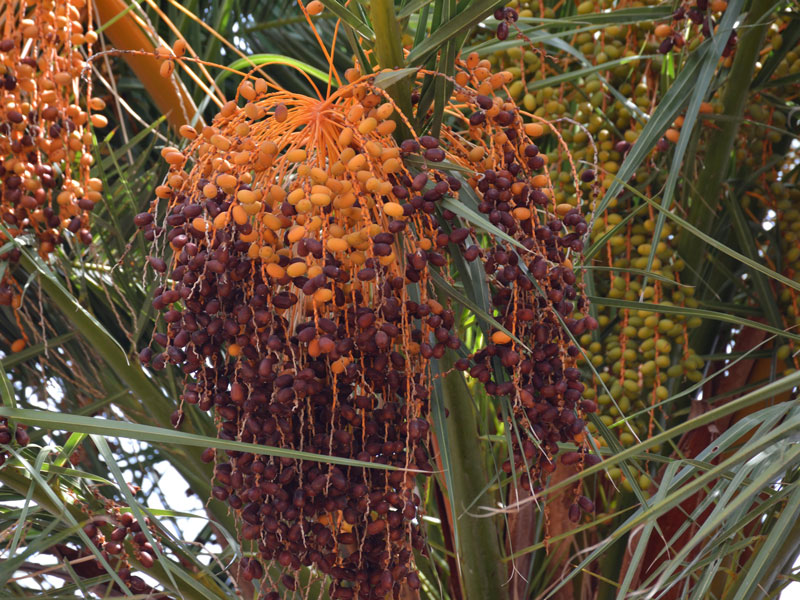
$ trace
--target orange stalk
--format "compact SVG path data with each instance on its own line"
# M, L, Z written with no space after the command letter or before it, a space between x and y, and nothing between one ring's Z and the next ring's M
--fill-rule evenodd
M150 95L161 113L167 116L167 121L176 132L181 125L188 124L196 114L197 109L189 93L179 81L173 81L174 85L166 85L159 73L160 61L153 56L130 53L122 56ZM118 49L127 50L139 50L149 53L155 52L155 46L142 29L137 24L130 12L105 28L104 32L113 45ZM127 8L127 4L122 0L97 0L96 5L98 19L101 24L106 23Z

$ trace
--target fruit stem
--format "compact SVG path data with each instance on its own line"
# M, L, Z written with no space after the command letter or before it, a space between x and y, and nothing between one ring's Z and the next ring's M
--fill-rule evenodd
M448 453L451 472L452 489L449 495L452 499L453 529L456 533L458 559L463 597L470 600L482 598L503 599L508 595L503 586L504 568L495 518L479 515L480 507L494 506L494 502L488 490L482 447L477 441L478 425L473 402L462 373L454 368L455 358L449 350L440 361L442 372L447 373L442 386L444 405L449 414L445 420L447 443L439 443L440 450Z
M771 21L763 18L775 5L771 0L754 0L746 18L739 31L743 32L738 42L735 56L722 100L724 117L734 117L722 121L719 128L711 131L705 146L714 150L705 154L705 166L698 178L694 200L691 207L688 220L702 231L710 231L714 222L718 218L720 192L731 165L731 153L749 95L747 91L752 80L756 62ZM723 282L716 280L715 274L704 274L705 269L711 264L707 259L705 243L686 231L681 231L678 240L678 253L690 267L686 272L689 277L694 276L694 280L686 283L696 284L706 280L708 290L717 290ZM694 347L699 354L705 352L714 341L716 329L713 323L706 321L693 334ZM722 208L730 210L728 202L739 202L738 197L727 197L723 195Z
M722 121L719 128L711 131L706 144L713 152L706 152L705 167L698 178L695 200L692 205L688 220L703 231L708 231L717 215L718 208L717 203L722 185L731 164L730 158L733 145L749 95L745 92L749 87L764 38L770 24L770 20L762 20L764 16L775 5L771 0L754 0L745 21L739 29L742 33L738 43L726 90L722 100L724 116L733 118ZM702 247L704 243L688 232L682 231L679 237L680 256L695 268L702 266L707 261Z
M381 68L399 68L404 66L404 61L400 28L394 12L394 3L390 0L373 0L370 4L370 13L373 29L375 33L375 51Z
M183 85L175 77L170 84L159 73L159 62L154 56L124 53L123 57L152 98L161 113L167 116L167 121L175 132L181 125L189 123L195 117L197 109L190 95ZM98 18L101 24L109 23L103 31L116 49L141 50L147 53L154 52L155 47L148 37L139 27L130 12L118 17L128 9L128 5L120 0L98 0L96 6Z
M402 36L399 22L396 17L393 0L371 0L370 5L370 16L373 30L375 34L374 47L380 69L396 69L405 67L405 59L401 40ZM387 87L387 91L400 109L407 117L411 116L411 87L405 80ZM398 135L404 139L410 135L402 119L396 118Z

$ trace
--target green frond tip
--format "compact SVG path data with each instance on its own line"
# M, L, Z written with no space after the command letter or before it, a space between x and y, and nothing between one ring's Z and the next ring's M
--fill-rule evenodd
M246 71L257 67L273 65L281 65L289 67L313 77L326 84L329 83L329 74L307 63L284 55L276 54L255 54L244 58L240 58L228 65L230 69L242 71ZM218 85L234 73L225 69L214 79ZM339 87L334 78L330 78L331 87Z

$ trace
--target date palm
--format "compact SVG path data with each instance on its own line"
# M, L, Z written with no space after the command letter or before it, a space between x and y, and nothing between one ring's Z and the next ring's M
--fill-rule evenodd
M580 375L585 384L586 430L556 444L554 467L533 495L516 469L530 435L509 398L495 393L506 372L480 350L507 344L524 358L538 351L533 334L513 341L482 263L464 259L450 239L449 260L415 290L453 312L452 333L462 341L461 356L451 351L430 359L430 398L421 419L430 431L430 476L407 481L421 502L413 524L426 538L412 556L419 579L395 588L401 598L725 598L776 597L793 578L800 493L797 488L796 323L797 168L795 151L798 23L796 6L759 0L667 5L652 3L536 3L471 0L321 0L322 11L291 1L73 2L75 19L90 19L98 41L73 89L81 99L89 79L99 115L82 166L103 188L87 219L90 243L68 228L49 254L4 217L3 273L18 285L0 314L4 464L0 468L3 544L0 580L8 597L107 597L146 593L197 598L328 596L336 593L318 569L290 567L295 593L277 582L287 573L280 561L254 566L259 550L246 537L236 512L216 499L211 449L314 462L298 448L220 438L214 417L189 405L182 371L142 364L138 353L167 328L159 315L161 257L147 236L150 202L173 187L177 160L194 160L199 142L186 143L243 89L241 74L251 72L282 91L291 124L302 116L301 98L330 97L373 71L369 85L394 108L384 132L359 134L392 149L414 135L441 139L468 131L476 97L458 92L496 76L498 103L514 99L547 164L548 214L565 217L575 207L587 217L586 244L569 257L596 331L579 329L564 315L558 335L581 350ZM437 228L466 230L478 251L525 252L466 191L438 213ZM435 168L470 191L482 176L467 152L452 152ZM386 204L369 219L400 218L402 208ZM410 244L437 233L413 230L403 240ZM168 50L178 38L186 41L183 58ZM356 457L338 459L343 468L363 467ZM113 568L123 551L132 571ZM265 130L261 146L280 134ZM486 360L486 382L481 378L478 360ZM274 114L278 96L263 105Z

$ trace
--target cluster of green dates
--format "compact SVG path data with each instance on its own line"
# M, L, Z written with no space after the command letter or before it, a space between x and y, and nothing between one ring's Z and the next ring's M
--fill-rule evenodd
M774 181L770 189L777 198L776 208L779 220L780 244L781 248L782 270L800 284L800 189L784 185L778 181ZM778 296L779 302L784 311L785 326L797 328L800 324L800 294L783 285ZM777 348L777 359L789 362L790 355L797 351L797 347L793 348L788 344L783 344ZM787 372L791 371L794 364L790 363Z
M788 51L784 56L778 65L774 74L774 78L781 79L795 75L800 71L800 48L795 47ZM767 38L767 43L773 50L778 51L782 49L784 42L783 36L780 32L780 28L785 24L789 23L791 19L784 17L779 17L771 28ZM779 87L777 91L782 91Z
M595 333L582 335L580 341L590 366L584 362L584 367L593 373L594 389L587 389L586 398L595 399L599 406L601 420L609 427L616 427L623 447L648 436L652 420L659 420L659 405L678 390L684 383L702 381L704 361L687 344L689 332L701 324L700 318L654 311L597 306L599 329ZM694 288L680 285L679 274L685 263L675 255L672 230L668 224L664 225L650 272L659 278L646 280L642 275L631 271L646 269L655 227L653 219L633 219L628 230L628 223L623 224L622 233L613 232L622 220L623 211L609 213L607 219L596 221L591 234L592 242L612 231L607 243L612 262L610 271L596 271L604 276L594 276L595 294L609 298L669 307L676 306L694 308L699 305L694 296Z
M771 144L780 144L784 137L782 132L786 130L788 125L787 113L782 110L771 109L769 105L765 103L752 102L746 107L745 116L737 141L735 153L738 164L754 171L760 168L775 153L771 152ZM775 184L778 180L776 171L764 173L764 184L772 195L781 196L782 189L773 190Z

